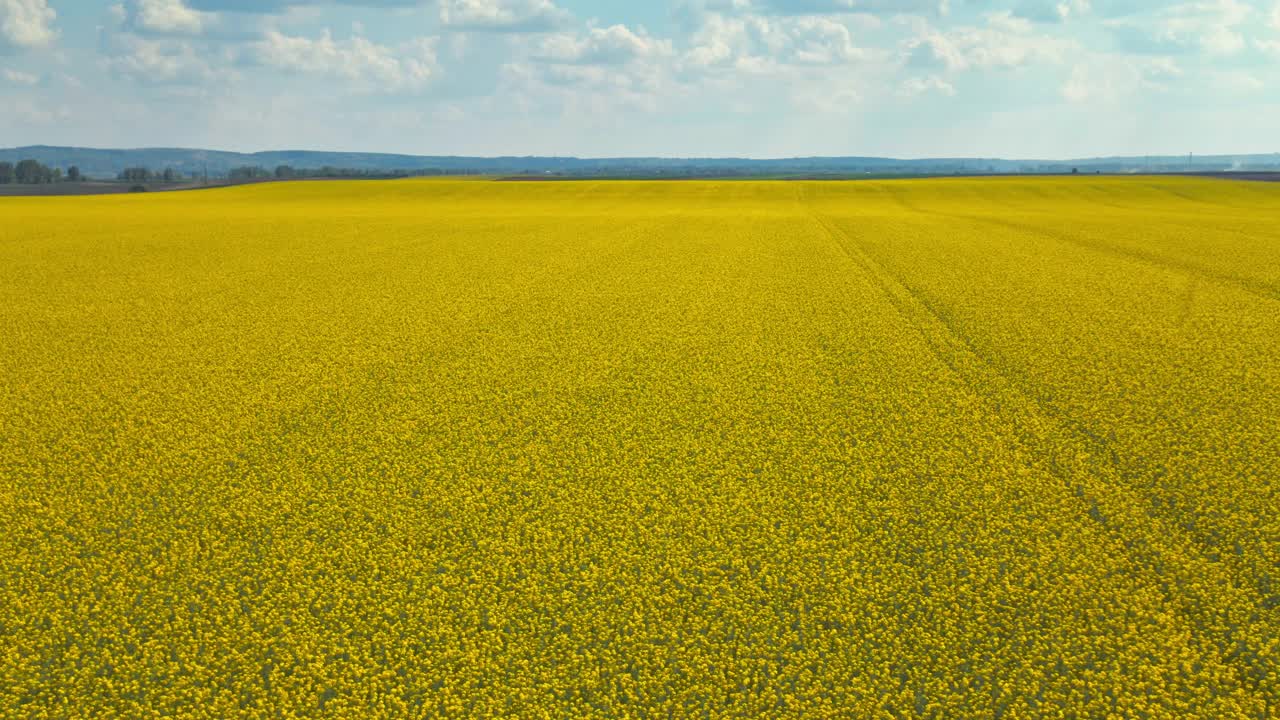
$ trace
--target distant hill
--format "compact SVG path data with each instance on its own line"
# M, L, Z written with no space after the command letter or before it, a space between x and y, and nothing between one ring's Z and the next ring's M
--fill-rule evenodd
M327 167L383 173L506 174L542 174L580 176L670 176L715 175L768 176L873 174L877 175L1071 172L1141 172L1280 171L1280 153L1268 154L1196 156L1107 157L1066 160L979 158L940 158L900 159L876 157L805 157L778 159L633 157L629 158L420 156L414 155L283 150L247 154L212 150L176 148L108 149L44 146L30 146L0 150L0 161L16 162L27 157L64 170L73 165L92 178L113 178L124 168L143 166L158 172L170 168L188 175L225 176L233 167L258 166L271 170L280 165L311 170Z

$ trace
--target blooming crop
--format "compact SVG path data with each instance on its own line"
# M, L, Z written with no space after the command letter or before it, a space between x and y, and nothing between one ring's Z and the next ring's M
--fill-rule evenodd
M425 181L293 183L142 196L0 199L0 718L577 717L1271 718L1280 713L1280 432L1280 186L1182 178L1087 178L855 182L564 182Z

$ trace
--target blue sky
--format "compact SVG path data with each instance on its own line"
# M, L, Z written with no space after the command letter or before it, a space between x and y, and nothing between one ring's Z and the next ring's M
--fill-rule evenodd
M442 154L749 156L835 155L1065 157L1124 154L1280 152L1280 0L495 0L0 0L0 145L193 146L249 151L299 148Z

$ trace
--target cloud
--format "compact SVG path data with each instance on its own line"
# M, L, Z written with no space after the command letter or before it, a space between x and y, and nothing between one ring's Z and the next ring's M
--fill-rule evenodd
M568 25L573 17L567 11L557 6L550 0L440 0L440 20L446 27L457 30L480 32L549 32L561 29Z
M1120 47L1130 52L1163 54L1203 52L1212 55L1234 55L1247 47L1242 30L1245 23L1251 19L1255 11L1253 7L1238 0L1204 0L1165 7L1153 12L1109 20L1104 24L1113 34Z
M1280 56L1280 40L1255 40L1254 43L1256 48L1264 53L1268 53Z
M1255 38L1254 43L1256 48L1264 52L1280 56L1280 36L1274 39L1260 38ZM1269 28L1280 34L1280 0L1274 6L1269 15L1268 24Z
M124 24L136 31L198 35L206 29L215 20L212 14L188 7L182 0L129 0L122 5L118 6L117 15L122 16Z
M44 107L34 98L16 99L8 108L10 114L20 122L33 126L44 128L54 124L68 120L72 117L71 111L64 105L51 108Z
M675 78L674 69L678 56L671 41L654 37L641 28L633 29L621 24L607 27L592 27L581 33L558 33L529 44L526 56L504 64L501 68L497 95L501 112L514 111L521 115L575 116L581 114L604 117L617 113L650 113L665 104L676 102L685 90Z
M1091 8L1091 0L1022 0L1013 11L1014 16L1042 23L1061 23L1089 12Z
M57 16L56 11L48 5L46 0L0 0L0 51L7 49L28 49L44 47L52 43L57 36L54 26Z
M591 28L585 37L567 33L560 33L547 38L542 42L536 58L550 62L572 64L616 65L647 58L672 56L674 52L670 41L653 38L644 31L634 31L623 25L615 25L605 28Z
M1184 77L1184 72L1172 58L1138 58L1109 55L1095 57L1088 62L1076 64L1061 89L1062 97L1073 104L1113 103L1128 101L1138 92L1167 90L1174 82Z
M903 17L931 16L938 17L946 15L951 0L678 0L674 16L686 29L695 30L706 22L709 17L718 16L729 18L764 18L809 17L813 18L836 17L841 21L869 27L880 27L882 16Z
M286 34L249 17L239 19L196 8L199 0L128 0L111 8L117 24L102 31L103 66L112 74L148 85L185 85L192 89L238 78L237 68L254 67L345 81L349 89L367 93L416 91L425 86L437 73L435 39L423 38L391 47L359 36L337 41L327 29L317 37ZM234 9L236 3L220 2L215 5L226 12Z
M864 52L855 44L849 27L838 20L820 16L774 17L758 15L732 16L713 14L706 17L702 25L691 37L690 47L685 55L685 70L695 72L740 71L754 74L772 72L783 67L801 65L833 65L844 64L863 58Z
M10 69L2 69L0 72L0 78L9 83L14 85L33 86L39 82L38 76L23 72Z
M664 64L646 61L635 61L623 64L591 65L555 63L524 60L506 64L502 67L498 90L494 98L498 103L495 109L501 112L514 112L523 116L547 115L573 118L586 117L601 118L621 113L625 116L656 111L662 105L677 102L682 90L671 78L668 68Z
M402 8L428 4L430 0L186 0L189 6L197 10L213 12L231 12L261 14L277 13L294 7L334 5L374 8Z
M148 37L129 32L117 32L104 35L104 66L109 72L142 84L157 85L202 85L217 79L218 73L206 58L206 53L198 51L194 45L185 39L169 37Z
M1250 95L1261 92L1267 89L1267 83L1250 72L1239 70L1217 72L1213 74L1213 83L1215 87L1237 95Z
M714 12L739 12L751 14L805 15L848 14L858 13L877 14L944 14L948 5L947 0L704 0L693 4L694 8Z
M434 38L423 38L395 47L376 43L360 36L341 41L335 40L326 29L318 38L286 35L276 31L268 31L261 40L251 44L248 50L248 60L255 64L295 73L316 75L343 80L361 90L371 92L395 92L420 89L433 79L437 71L436 42Z
M795 14L726 12L706 12L690 30L689 40L675 60L675 78L692 100L726 113L741 113L755 118L790 107L794 118L832 116L848 121L874 109L877 100L891 96L900 80L892 54L862 41L889 26L868 14Z
M855 45L848 27L840 22L825 18L804 17L797 20L790 29L788 38L790 55L793 62L800 64L815 64L819 65L840 64L858 59L862 53Z
M932 76L912 77L903 82L899 90L899 95L903 97L914 97L930 93L936 93L947 96L954 96L956 91L953 85L939 77Z
M986 25L978 27L957 27L946 31L930 30L906 42L906 67L921 70L959 72L974 69L978 70L1011 69L1035 63L1057 64L1063 62L1074 46L1073 42L1053 36L1034 34L1030 22L1007 12L988 14Z
M313 1L303 0L187 0L188 5L196 11L217 12L266 13L277 13L292 7L310 4L320 4Z
M191 9L179 0L128 0L109 7L114 23L99 30L101 66L111 74L144 85L198 87L231 77L235 74L230 69L237 51L235 44L211 41L202 35L216 22L212 15Z
M910 67L922 69L937 69L955 72L967 69L971 65L965 52L946 34L939 32L933 32L913 39L908 45L909 54L907 64Z

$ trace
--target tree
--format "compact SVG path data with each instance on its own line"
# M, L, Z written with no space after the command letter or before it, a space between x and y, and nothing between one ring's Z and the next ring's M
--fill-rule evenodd
M55 174L54 170L33 159L24 159L18 163L14 169L14 181L21 184L44 184L54 182L60 175L60 171Z
M30 184L38 181L38 161L28 159L19 161L15 167L14 173L15 181L20 184Z
M288 165L280 165L275 168L274 174L277 179L287 179L294 178L297 174L294 168Z
M232 180L245 180L265 178L271 177L271 175L266 169L259 166L243 166L234 168L229 171L228 177Z
M146 182L152 179L152 173L147 167L133 167L124 169L119 175L120 180L131 182Z
M68 168L66 175L68 181L73 182L79 182L84 179L78 166L73 165Z
M15 169L13 164L9 162L0 162L0 184L12 184L15 180Z
M177 173L171 168L166 168L163 172L162 178L164 183L173 183L177 181Z

